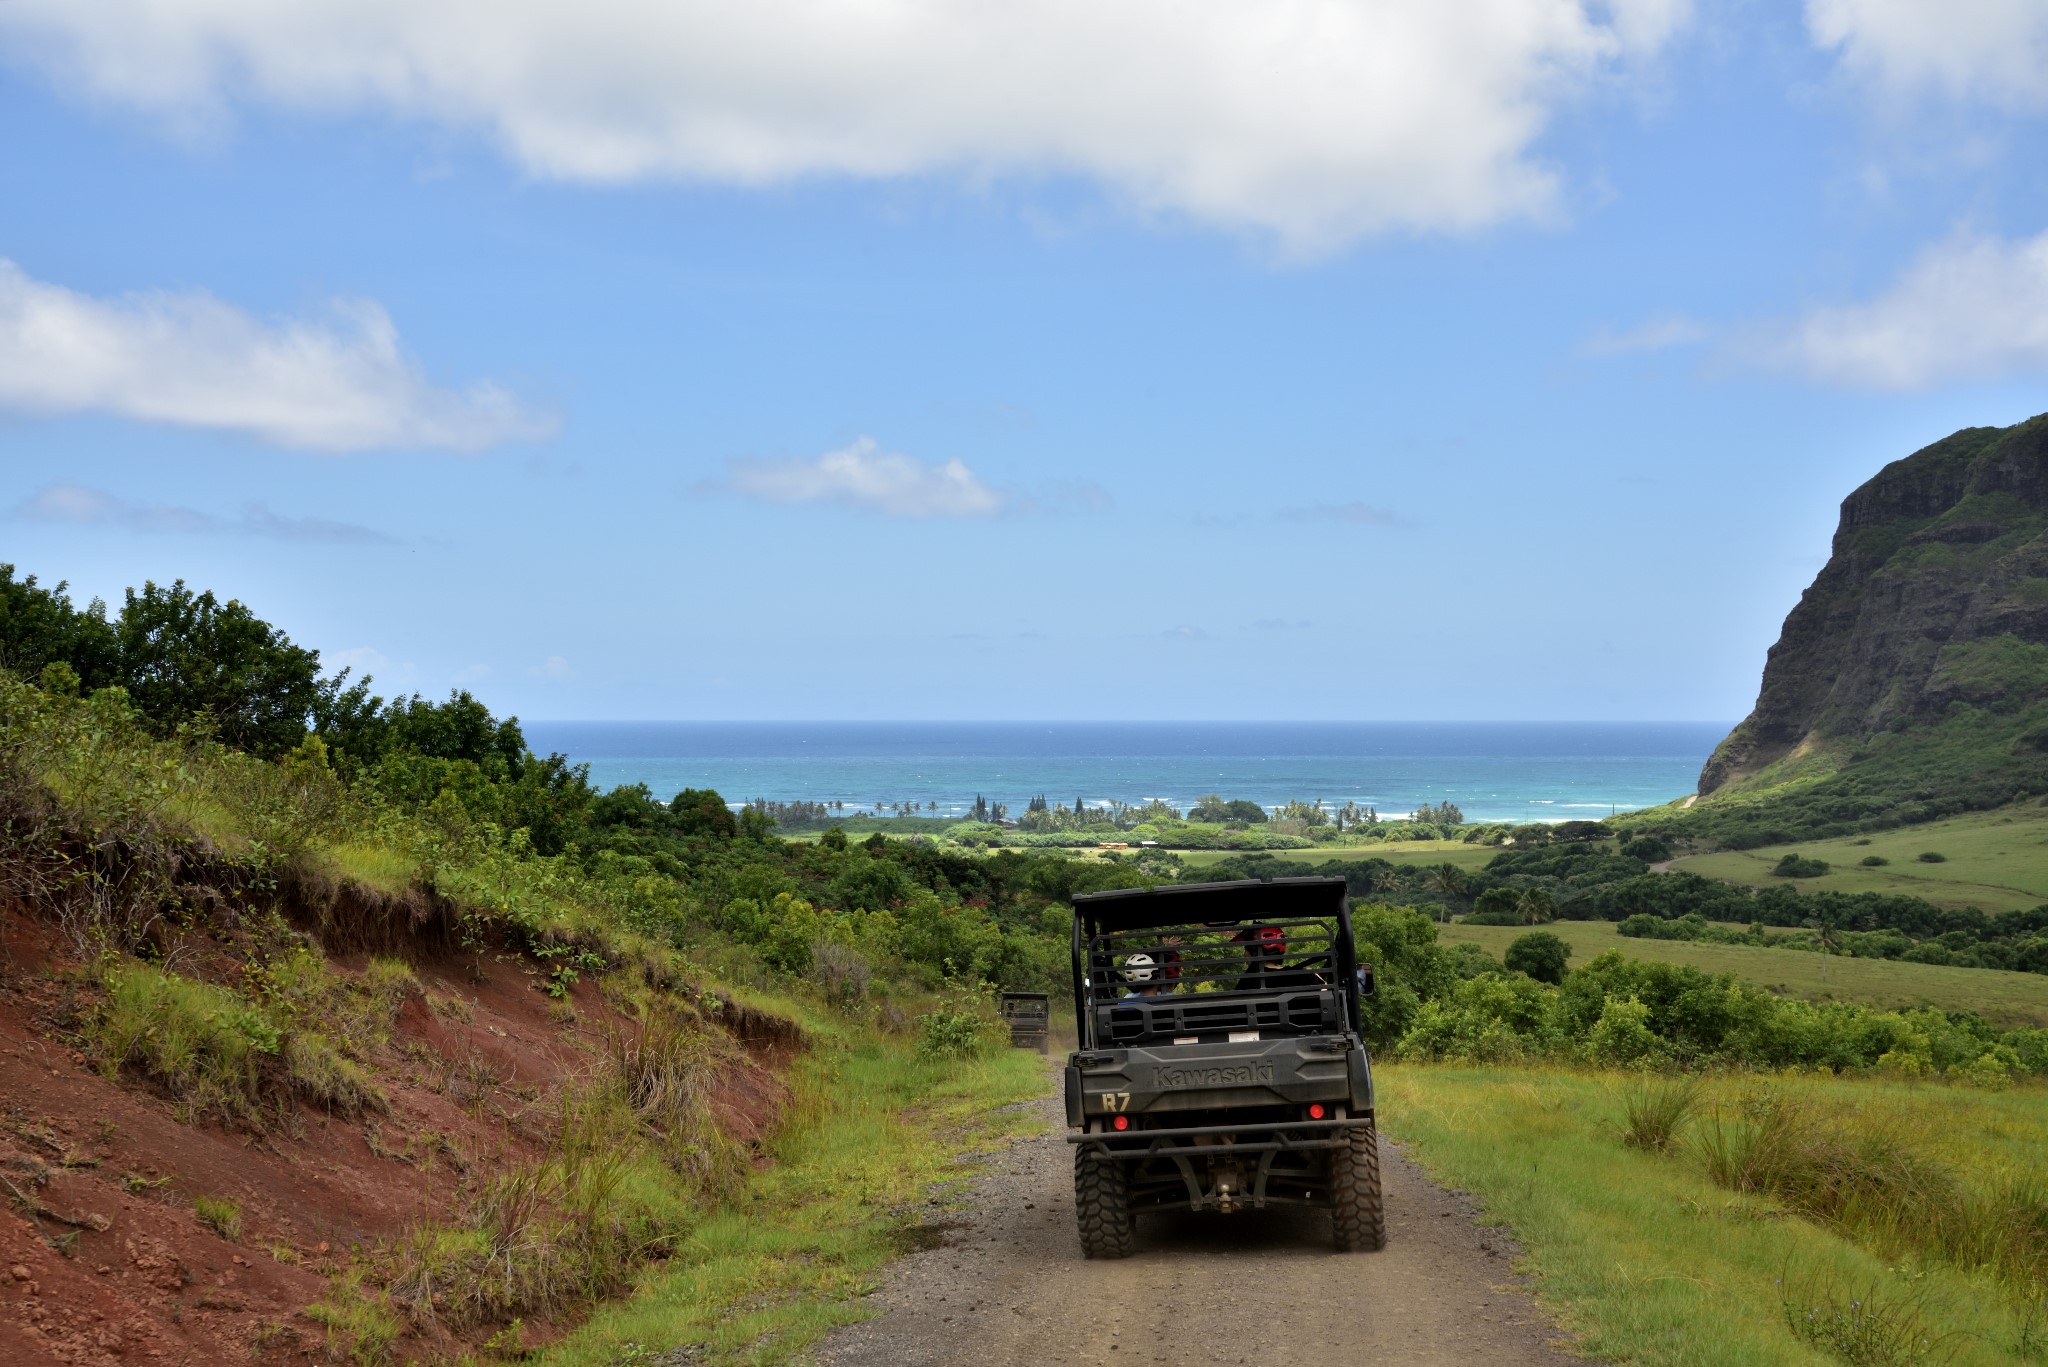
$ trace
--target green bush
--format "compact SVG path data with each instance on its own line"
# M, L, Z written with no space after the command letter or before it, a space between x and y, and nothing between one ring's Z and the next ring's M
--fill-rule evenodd
M1771 870L1774 876L1796 879L1818 877L1828 873L1831 867L1826 861L1802 856L1796 853L1786 853Z
M1008 1028L996 1011L988 992L965 984L955 984L949 988L941 1002L932 1010L916 1017L920 1052L933 1057L967 1058L990 1052L1008 1042Z
M1937 863L1946 862L1946 856L1940 852L1928 851L1917 855L1918 862L1929 863Z
M1884 856L1872 854L1863 857L1859 862L1863 867L1880 867L1888 865L1890 861Z
M1503 964L1509 971L1523 973L1538 981L1553 984L1562 983L1572 951L1570 945L1555 933L1538 931L1520 936L1510 943L1503 956Z

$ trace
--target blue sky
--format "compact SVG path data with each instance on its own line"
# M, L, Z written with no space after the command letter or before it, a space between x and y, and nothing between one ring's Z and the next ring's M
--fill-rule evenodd
M1736 718L1752 703L1765 648L1824 557L1840 498L1880 466L1962 426L2012 423L2048 407L2048 2L1506 0L1003 6L890 0L852 7L455 0L424 6L337 0L9 0L0 31L0 557L88 597L174 577L242 599L301 641L401 692L471 687L498 709L543 718Z

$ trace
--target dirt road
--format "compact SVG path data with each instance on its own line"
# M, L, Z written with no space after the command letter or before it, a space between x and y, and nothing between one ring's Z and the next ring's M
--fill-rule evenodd
M898 1262L874 1297L881 1317L834 1332L818 1355L833 1367L962 1364L1079 1365L1365 1363L1395 1367L1427 1364L1584 1365L1557 1346L1558 1332L1516 1284L1502 1237L1474 1224L1466 1202L1435 1187L1392 1145L1382 1141L1390 1238L1379 1254L1332 1253L1328 1217L1318 1212L1247 1212L1229 1216L1172 1214L1140 1218L1138 1255L1123 1262L1085 1262L1076 1243L1071 1189L1072 1157L1059 1104L1049 1097L1040 1104L1048 1132L1016 1142L991 1159L965 1210L943 1218L945 1243Z

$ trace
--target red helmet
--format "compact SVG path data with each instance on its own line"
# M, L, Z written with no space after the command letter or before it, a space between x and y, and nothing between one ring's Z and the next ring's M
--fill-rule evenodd
M1239 931L1232 940L1245 943L1249 953L1256 957L1279 957L1287 953L1284 933L1279 926L1266 925Z

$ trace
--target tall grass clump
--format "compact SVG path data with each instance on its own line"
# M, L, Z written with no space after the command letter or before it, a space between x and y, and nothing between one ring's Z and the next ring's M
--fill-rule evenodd
M259 1101L266 1062L279 1054L282 1038L276 1027L248 1001L232 991L139 964L121 962L106 974L106 999L86 1028L105 1074L110 1078L131 1067L163 1085L194 1111L251 1116Z
M1637 1080L1630 1083L1623 1096L1624 1115L1621 1140L1629 1147L1660 1153L1667 1150L1679 1136L1681 1130L1697 1111L1702 1097L1704 1083L1698 1075L1689 1075L1669 1080Z
M1940 1157L1937 1137L1877 1108L1829 1104L1769 1087L1746 1093L1733 1117L1715 1113L1698 1126L1693 1145L1705 1174L1721 1186L1766 1197L1798 1214L1833 1227L1889 1258L1913 1253L1992 1273L2015 1299L2039 1298L2048 1285L2048 1183L2032 1171L1992 1172Z
M191 1114L215 1114L251 1123L260 1122L266 1102L276 1106L295 1096L343 1116L388 1108L386 1098L359 1066L339 1055L321 1033L280 1024L275 1014L229 989L133 962L118 962L106 972L104 999L84 1030L106 1077L131 1069L164 1086Z
M1921 1152L1906 1124L1894 1117L1833 1106L1777 1089L1759 1088L1745 1094L1734 1118L1716 1113L1698 1129L1698 1146L1705 1170L1714 1181L1734 1190L1768 1196L1803 1216L1851 1228L1880 1229L1900 1210L1954 1204L1961 1192L1955 1172Z
M459 1226L421 1228L392 1251L387 1291L416 1327L439 1323L458 1331L519 1316L549 1317L591 1304L621 1289L640 1264L673 1248L695 1214L691 1196L636 1141L636 1118L607 1090L564 1098L561 1122L545 1160L485 1179L471 1191Z
M241 1211L238 1203L228 1199L202 1196L196 1199L194 1205L195 1218L202 1224L224 1239L233 1242L238 1242L241 1228Z
M608 1080L617 1087L625 1105L655 1143L663 1159L699 1191L713 1197L730 1196L744 1180L747 1169L742 1149L718 1127L711 1103L720 1075L747 1065L743 1056L725 1032L707 1028L673 1008L649 1007L638 1024L610 1030L607 1037Z
M305 1308L303 1314L326 1330L328 1359L337 1361L345 1359L364 1367L387 1362L390 1348L400 1335L402 1326L382 1293L364 1284L362 1271L353 1269L338 1278L327 1296Z

